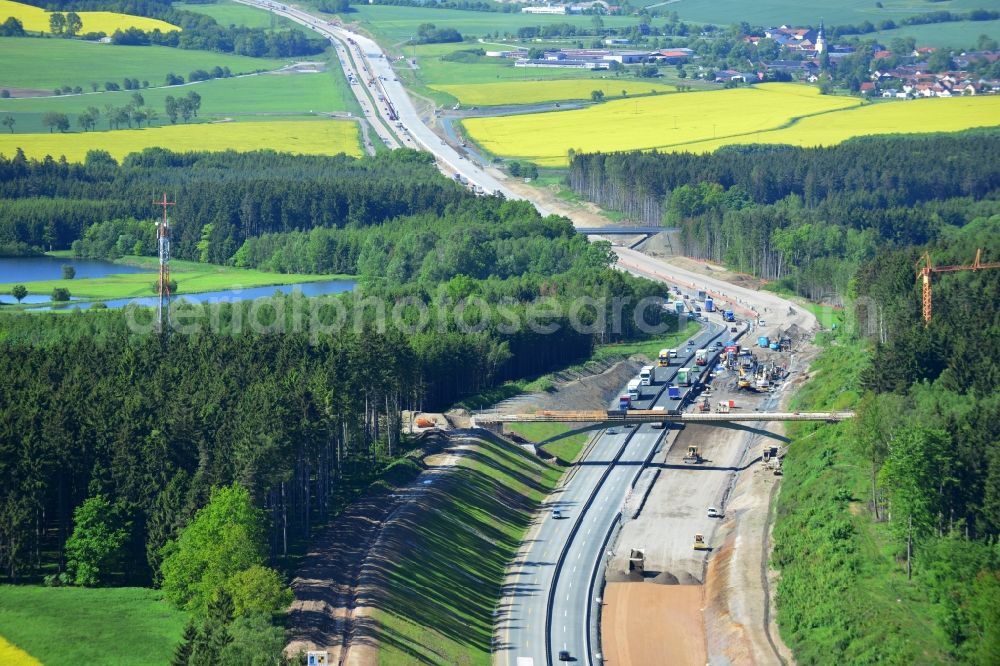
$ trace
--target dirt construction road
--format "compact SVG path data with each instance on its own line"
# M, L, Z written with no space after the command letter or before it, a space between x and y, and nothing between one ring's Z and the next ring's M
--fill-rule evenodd
M701 613L703 587L695 585L678 585L670 586L634 582L630 583L611 583L606 587L604 617L615 620L603 624L602 645L604 652L604 664L611 666L639 665L648 666L703 666L706 662L705 639ZM654 647L650 642L640 640L643 635L656 634L661 640Z
M646 632L631 631L631 619L642 615L643 594L652 595L665 614L686 614L691 608L681 589L699 598L696 635L703 641L698 663L718 665L787 663L791 657L777 634L770 611L773 574L767 570L768 509L778 478L759 467L760 446L765 442L780 446L781 440L759 429L735 430L692 426L682 432L672 447L655 462L662 466L640 516L623 524L609 570L609 581L621 580L630 547L645 549L647 573L657 573L656 580L677 581L682 585L661 585L651 580L627 584L639 588L672 588L672 593L644 592L617 596L614 608L609 602L601 614L609 663L644 665L650 656L670 653L676 642L663 623ZM791 371L780 392L753 396L744 392L726 396L724 384L736 382L724 373L713 385L717 398L734 397L742 410L775 410L788 396L788 387L800 383L813 352L812 339L818 324L811 312L770 292L756 290L754 282L713 266L681 257L658 259L627 248L615 247L621 269L678 286L693 298L697 289L715 297L718 308L735 310L738 318L765 323L754 327L741 342L752 347L758 335L793 338L792 354L754 350L759 356L779 355L774 359ZM700 466L685 465L681 459L688 444L697 445L707 461ZM692 550L691 539L695 532L704 534L712 550L710 555ZM725 511L725 520L706 518L706 507L715 506ZM780 437L780 423L766 428ZM684 658L670 663L695 663ZM608 596L618 583L609 583Z

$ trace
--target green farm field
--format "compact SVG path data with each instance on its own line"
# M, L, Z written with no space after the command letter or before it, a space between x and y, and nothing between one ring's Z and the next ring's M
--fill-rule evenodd
M58 86L80 86L86 91L91 91L90 82L96 82L102 86L105 81L120 83L127 77L148 80L152 86L162 85L168 72L187 77L189 72L198 69L211 70L214 66L229 67L233 74L277 69L288 64L288 60L247 57L202 51L153 46L120 46L75 40L47 39L0 38L0 63L16 63L16 66L0 66L0 88L48 90Z
M645 95L675 92L677 88L657 83L643 82L632 80L598 79L569 79L541 82L510 82L456 85L436 85L431 87L454 97L463 103L483 106L496 105L525 104L565 100L590 100L592 91L600 90L609 98L626 95Z
M660 10L676 11L681 20L724 25L746 21L752 25L775 26L787 23L798 25L818 25L822 18L827 25L848 24L858 24L868 20L876 25L881 21L891 19L896 21L909 16L943 10L963 12L979 8L995 8L995 4L981 0L947 0L940 2L929 2L925 0L883 0L879 3L869 0L842 0L832 3L825 3L821 6L796 0L680 0L660 7ZM660 4L663 0L643 0L642 6Z
M381 40L382 44L396 50L415 35L420 24L431 23L440 28L454 28L464 37L484 37L494 33L515 35L520 27L565 23L587 27L591 26L592 17L587 15L533 15L518 13L483 12L382 5L355 5L350 13L340 15L344 23L355 23ZM636 26L641 20L637 17L604 16L603 21L606 28Z
M157 666L169 663L175 646L180 640L186 616L162 601L160 591L143 588L116 588L96 589L69 587L60 588L2 585L0 589L0 625L3 637L44 664L100 664L110 666Z
M156 111L159 116L154 125L170 125L164 109L166 96L182 97L192 90L202 97L198 120L225 118L240 118L251 119L269 115L285 116L348 111L356 112L356 103L339 68L334 67L324 72L293 74L264 74L206 81L179 87L165 87L140 91L147 107ZM47 133L49 129L41 123L45 112L59 112L69 115L74 131L78 131L77 116L89 107L96 107L103 115L105 105L123 106L131 102L132 90L92 94L12 99L0 99L0 114L13 116L15 120L14 133ZM96 129L108 129L107 121L102 115Z
M958 22L908 26L890 30L880 31L863 36L864 39L877 39L880 43L887 44L894 38L905 37L913 37L919 46L948 47L963 50L975 48L979 35L984 34L995 39L1000 39L1000 20L977 22Z
M831 145L859 135L953 131L1000 125L1000 97L974 97L865 104L856 98L819 95L817 88L791 84L768 84L751 88L689 93L614 101L579 110L487 118L468 119L462 122L469 136L494 155L530 160L542 166L566 166L568 151L649 150L709 152L727 144L778 143L806 146Z
M356 156L361 156L358 125L352 120L317 120L258 121L185 124L138 129L84 133L0 134L0 154L13 155L19 147L30 157L61 156L72 162L82 162L89 150L104 150L119 160L129 153L143 150L150 147L168 147L176 151L260 150L267 149L295 154L330 155L341 153Z
M286 29L296 27L302 29L299 25L285 18L260 9L225 0L221 0L213 4L190 4L179 2L173 3L172 8L206 15L212 17L221 25L227 27L231 25L242 26L250 28L279 29Z
M179 295L222 290L288 284L296 284L335 279L353 279L352 276L332 275L283 274L215 265L181 260L171 260L171 279L176 280ZM151 272L111 275L99 278L84 278L68 280L49 280L23 283L30 294L49 295L55 287L64 287L70 290L72 296L87 300L145 297L154 295L153 286L157 274ZM152 257L128 257L122 262L148 267L152 270L157 264L157 259ZM0 296L6 301L11 302L10 292L14 283L0 284Z

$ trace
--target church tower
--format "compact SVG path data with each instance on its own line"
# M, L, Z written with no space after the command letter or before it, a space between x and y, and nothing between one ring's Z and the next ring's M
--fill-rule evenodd
M815 50L817 55L822 54L826 49L826 43L824 31L824 24L821 18L821 23L818 31L815 43Z

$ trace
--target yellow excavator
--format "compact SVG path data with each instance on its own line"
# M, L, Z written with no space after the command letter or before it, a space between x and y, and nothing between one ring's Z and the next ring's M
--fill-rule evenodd
M709 550L709 547L706 543L702 534L695 534L694 537L693 550Z

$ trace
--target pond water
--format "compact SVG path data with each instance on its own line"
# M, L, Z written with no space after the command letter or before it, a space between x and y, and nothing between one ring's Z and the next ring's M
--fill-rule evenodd
M186 300L193 303L233 302L271 296L277 292L289 294L298 289L305 296L317 296L349 292L355 288L356 282L352 280L330 280L288 285L278 285L240 289L216 291L191 294L180 294L171 300ZM148 297L121 299L112 299L101 301L110 308L119 308L133 303L140 306L155 307L157 303L157 297ZM92 306L93 302L77 303L69 303L52 307L30 308L29 311L43 311L53 309L71 309L75 308L86 309Z
M114 263L109 261L89 259L69 258L59 258L47 256L37 256L35 257L12 257L0 258L0 283L15 283L62 279L63 265L72 265L76 270L76 279L102 277L111 274L154 272L153 269Z
M101 277L113 274L142 273L154 273L156 269L119 264L102 260L39 256L35 257L0 257L0 283L25 283L35 281L61 279L63 265L72 265L76 270L75 279ZM181 294L174 299L181 298L195 303L250 300L270 296L276 292L289 293L298 288L305 296L318 296L352 291L357 283L352 280L329 280L298 284L215 291L192 294ZM109 308L118 308L133 303L144 306L155 307L158 299L154 296L140 298L114 299L103 301ZM48 303L52 298L47 294L33 294L25 297L21 303L30 304ZM71 302L55 306L54 309L90 308L93 302L75 303L78 297L71 297ZM7 292L0 295L0 303L16 303L15 299ZM50 310L54 307L30 308L34 311Z

